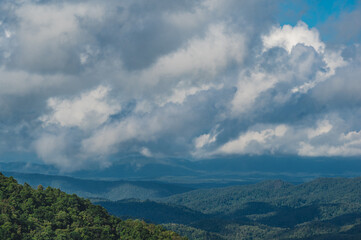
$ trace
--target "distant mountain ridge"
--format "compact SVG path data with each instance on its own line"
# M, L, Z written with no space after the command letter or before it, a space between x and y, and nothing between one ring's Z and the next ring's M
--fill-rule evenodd
M2 172L7 176L13 176L19 183L27 183L34 187L38 186L40 184L46 187L48 186L58 188L68 193L73 193L86 198L102 198L110 200L118 200L130 198L145 199L154 199L166 197L175 194L193 190L192 188L178 184L173 184L154 181L132 181L120 180L116 181L96 180L81 179L64 176L62 176L29 173L7 172Z
M205 159L197 161L178 158L149 158L142 156L135 155L133 156L123 156L113 160L111 166L107 168L94 168L86 170L79 170L66 173L66 176L89 179L107 179L113 180L122 179L145 180L154 180L172 182L183 182L188 181L189 184L198 183L196 187L211 187L220 184L217 186L225 186L230 182L234 182L234 184L252 183L269 179L282 179L289 182L303 182L320 177L333 177L337 176L348 177L361 176L361 162L359 158L327 158L317 157L313 158L290 156L248 156L211 159ZM0 162L0 170L11 172L34 173L57 175L65 175L54 167L38 163L22 162ZM226 184L222 185L223 180ZM210 181L213 185L209 185Z

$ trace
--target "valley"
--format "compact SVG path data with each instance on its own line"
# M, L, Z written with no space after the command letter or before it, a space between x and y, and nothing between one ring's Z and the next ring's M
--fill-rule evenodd
M289 239L358 239L361 235L361 178L319 178L303 183L292 183L282 180L269 180L252 183L237 184L233 181L228 182L228 186L213 185L209 182L205 185L166 182L146 180L111 180L83 179L64 176L38 174L30 173L4 172L6 176L12 176L21 183L27 182L34 187L40 184L45 187L49 186L57 188L69 193L75 193L82 197L90 199L94 203L107 209L109 213L122 219L140 219L150 223L161 224L166 228L190 239L220 239L225 240L240 239Z

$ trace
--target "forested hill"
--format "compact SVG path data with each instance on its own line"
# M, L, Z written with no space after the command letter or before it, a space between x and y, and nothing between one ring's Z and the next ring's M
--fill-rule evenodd
M278 239L288 240L292 239L303 240L361 240L361 177L357 178L321 178L305 183L296 185L279 180L272 180L261 182L256 184L209 189L200 189L191 191L155 201L130 199L112 202L108 201L99 201L98 204L102 205L111 213L120 217L129 217L145 219L154 223L162 224L169 229L194 240L216 239L221 240L247 239L251 240Z
M129 220L123 221L108 214L106 210L102 207L93 205L90 201L79 197L74 194L70 195L63 192L58 189L48 187L45 190L41 185L35 190L29 184L20 185L11 177L6 177L0 173L0 239L4 240L29 239L42 239L47 240L52 239L97 240L134 239L141 240L150 239L154 240L163 239L184 239L173 232L165 230L161 227L156 225L148 224L142 221L137 221Z
M361 177L356 178L320 178L303 184L295 185L279 180L274 180L266 181L255 184L212 189L201 189L171 196L166 201L170 203L185 206L191 209L208 214L224 213L229 214L238 210L244 204L251 202L263 202L277 206L300 207L315 204L347 204L354 208L361 208Z

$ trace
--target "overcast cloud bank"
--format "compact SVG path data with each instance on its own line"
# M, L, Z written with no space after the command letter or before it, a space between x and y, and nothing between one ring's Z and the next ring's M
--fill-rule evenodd
M95 166L106 167L111 164L109 155L138 153L147 157L180 157L199 159L225 155L261 154L285 154L305 156L361 156L361 151L361 77L360 24L348 24L346 29L339 27L356 18L360 22L360 3L352 12L343 12L338 18L332 17L320 26L311 28L302 20L293 26L287 24L280 26L275 19L280 1L223 1L215 0L193 1L136 1L3 1L1 5L0 36L0 151L34 152L46 163L54 165L66 172ZM322 31L327 35L337 34L327 32L330 26L336 26L332 31L347 32L347 35L323 40Z

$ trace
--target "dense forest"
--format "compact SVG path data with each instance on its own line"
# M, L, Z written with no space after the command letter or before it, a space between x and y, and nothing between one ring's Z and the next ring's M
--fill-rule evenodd
M155 240L162 239L180 240L184 238L171 231L166 230L162 227L158 225L148 224L143 221L137 220L122 220L109 214L103 207L94 205L89 201L74 195L69 195L57 189L49 187L45 189L40 185L35 190L28 184L20 185L13 177L6 177L0 173L0 239L4 240L29 239L45 240L54 239L58 240L63 239L95 240L136 239L140 240L149 239Z
M36 190L28 184L19 185L13 177L8 178L0 174L0 198L1 202L0 229L0 239L181 239L185 236L192 240L222 240L245 239L249 240L274 239L313 239L317 240L342 239L361 240L361 178L322 178L300 184L293 184L279 180L264 181L254 184L208 189L198 189L151 200L127 199L112 201L105 198L96 198L86 200L75 195L69 195L55 188L38 186ZM136 183L135 187L155 189L155 185L160 190L164 189L169 193L187 190L181 188L172 190L170 185ZM51 181L57 182L64 179L47 177L43 184L47 184ZM90 189L90 180L76 180L79 182ZM40 181L45 179L39 175Z
M110 213L122 217L140 218L154 223L163 224L166 228L177 232L191 239L225 239L229 240L236 239L328 239L361 239L361 178L321 178L310 182L295 185L279 180L266 181L255 184L222 188L206 189L200 189L171 196L161 201L143 201L132 199L113 202L109 201L102 201L97 203L108 209Z

